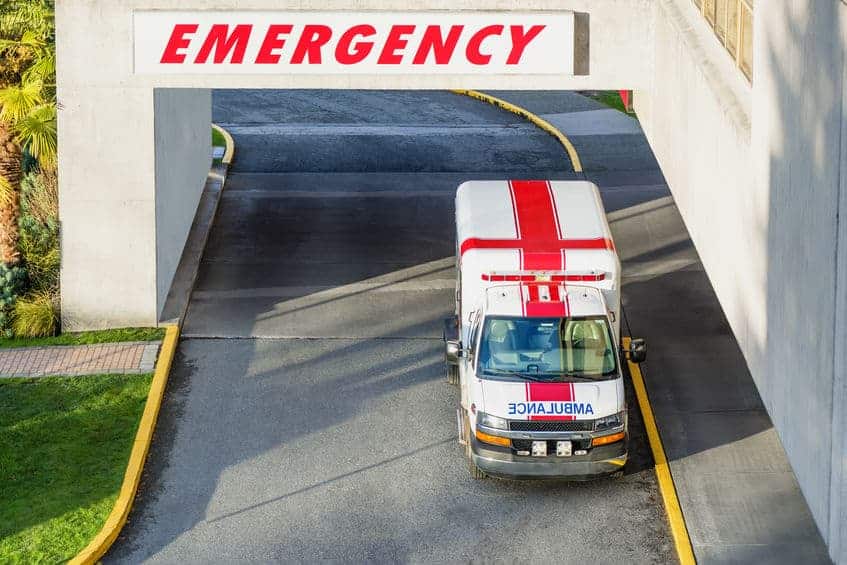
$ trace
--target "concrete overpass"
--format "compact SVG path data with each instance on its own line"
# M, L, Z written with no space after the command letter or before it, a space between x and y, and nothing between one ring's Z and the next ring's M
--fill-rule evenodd
M837 0L759 3L750 34L736 36L755 64L738 67L696 4L689 0L537 0L522 4L521 10L546 12L551 21L571 11L579 14L561 64L551 72L434 73L313 73L302 74L164 73L140 64L139 27L148 11L263 10L281 12L307 9L302 2L131 0L104 3L87 0L60 0L57 7L61 214L63 243L62 302L64 324L68 329L157 324L207 175L211 88L372 88L633 89L640 119L780 437L816 521L834 559L847 562L847 480L844 475L847 354L847 168L844 47L847 43L847 6ZM486 10L511 11L510 2L427 2L415 8L463 15ZM352 3L341 0L327 3L324 10L405 12L404 2L379 0Z

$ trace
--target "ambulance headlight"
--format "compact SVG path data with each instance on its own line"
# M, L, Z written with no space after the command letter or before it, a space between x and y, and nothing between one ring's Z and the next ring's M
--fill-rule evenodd
M626 422L626 412L624 411L608 416L596 419L595 422L595 431L603 431L623 427Z
M490 428L506 430L508 429L508 420L503 418L480 412L477 413L477 426L484 426Z

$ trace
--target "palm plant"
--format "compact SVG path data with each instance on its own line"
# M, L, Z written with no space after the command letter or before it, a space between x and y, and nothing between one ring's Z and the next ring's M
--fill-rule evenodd
M42 168L55 168L57 151L55 91L55 66L53 0L0 0L0 263L13 264L18 263L18 196L20 188L22 152L26 152L36 159Z

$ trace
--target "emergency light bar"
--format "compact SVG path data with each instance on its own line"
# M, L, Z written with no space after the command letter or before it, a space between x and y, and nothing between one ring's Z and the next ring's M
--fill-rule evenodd
M481 276L482 280L492 282L595 282L605 280L606 272L591 271L579 272L569 271L571 272L549 272L527 273L516 272L512 273L508 272L501 272L483 273Z

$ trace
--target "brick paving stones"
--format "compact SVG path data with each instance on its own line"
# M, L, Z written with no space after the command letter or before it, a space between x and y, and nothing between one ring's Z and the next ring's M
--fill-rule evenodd
M55 375L120 374L148 373L153 371L160 344L156 342L131 342L67 346L52 346L0 349L0 377L35 377Z

